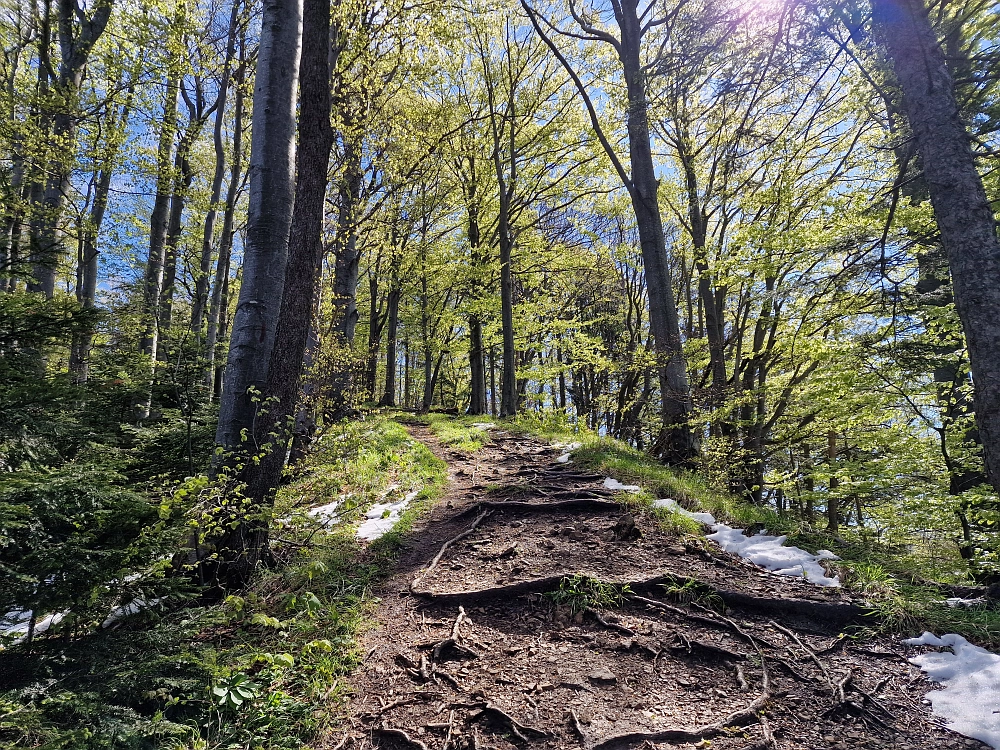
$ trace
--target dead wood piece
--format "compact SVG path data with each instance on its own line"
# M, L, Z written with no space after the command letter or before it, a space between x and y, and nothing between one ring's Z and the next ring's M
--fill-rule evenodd
M347 743L352 736L349 730L342 739L336 744L332 750L343 750Z
M411 738L407 733L402 730L388 727L387 724L375 730L376 734L383 738L392 739L418 750L428 750L427 746L421 741Z
M449 716L449 720L447 726L447 734L443 744L441 750L448 750L449 745L451 744L454 725L455 713L454 711L450 711Z
M459 692L464 692L464 688L455 676L444 670L436 669L435 672L435 676L439 677L449 683Z
M465 609L460 606L458 615L454 623L449 637L437 642L426 644L421 644L420 648L429 648L432 652L432 660L436 663L447 659L444 655L454 652L460 658L479 658L479 654L461 643L460 631L462 623L468 620Z
M633 637L636 635L634 631L626 627L609 621L598 612L591 608L587 608L584 613L592 615L596 621L605 627L620 633L629 637Z
M484 510L473 522L470 527L461 533L450 539L446 540L427 568L420 574L413 579L410 585L411 591L415 590L418 585L428 574L434 570L441 559L446 550L455 543L471 535L478 527L483 520L490 514L490 510Z

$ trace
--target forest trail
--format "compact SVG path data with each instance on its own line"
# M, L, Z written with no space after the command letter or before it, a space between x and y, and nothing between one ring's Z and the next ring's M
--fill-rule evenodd
M922 699L928 687L917 669L906 662L902 644L890 639L848 640L839 633L860 611L859 603L841 589L814 587L802 580L772 575L705 542L663 533L652 515L620 505L621 495L603 488L604 477L555 460L558 452L547 444L494 429L487 445L472 455L449 450L426 428L413 424L410 432L449 464L449 488L430 513L414 526L394 573L378 592L377 624L362 640L363 661L355 675L343 733L328 746L358 750L507 750L532 747L614 750L648 747L730 750L987 748L936 725ZM571 586L564 579L586 575Z

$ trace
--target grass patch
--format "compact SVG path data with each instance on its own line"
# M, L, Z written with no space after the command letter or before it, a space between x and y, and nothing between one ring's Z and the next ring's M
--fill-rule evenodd
M489 440L488 429L477 425L496 424L490 418L482 416L453 416L437 413L430 413L421 415L406 414L399 416L407 421L419 423L428 426L441 443L450 449L471 454L480 450Z
M37 639L30 655L16 647L0 653L0 747L78 748L84 750L250 748L271 750L298 748L329 733L346 694L346 679L359 662L357 636L369 626L377 602L371 589L389 573L414 519L440 494L446 482L446 467L422 444L411 439L403 426L377 413L365 420L336 426L324 435L276 500L278 566L262 575L250 588L209 607L192 600L161 615L150 611L123 621L118 630L103 630L72 640L46 637ZM422 487L391 532L364 547L356 540L353 521L374 501ZM344 496L342 523L324 529L304 511Z

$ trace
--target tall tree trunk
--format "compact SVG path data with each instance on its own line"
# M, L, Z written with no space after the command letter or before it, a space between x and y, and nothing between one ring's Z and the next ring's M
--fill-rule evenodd
M974 383L976 419L982 440L986 472L994 488L1000 491L1000 283L1000 243L997 238L995 218L972 152L969 135L956 102L954 82L922 0L871 0L874 27L881 42L885 45L901 88L916 147L922 158L923 169L942 242L948 256L957 309L966 337Z
M237 33L239 25L242 3L238 0L233 0L227 38L226 55L217 99L213 135L213 142L215 154L215 164L209 208L204 221L202 246L198 270L195 280L195 292L192 308L190 327L196 337L200 337L204 329L206 313L208 309L212 258L214 250L215 227L226 168L226 152L224 138L224 125L232 65L236 52Z
M670 278L664 232L658 202L658 185L651 150L645 76L640 61L642 25L638 17L636 0L624 0L621 5L621 58L628 96L627 127L631 168L630 198L636 216L649 302L650 318L659 365L663 432L657 449L667 462L684 465L693 459L697 451L693 433L688 422L691 408L685 358L683 354L678 317Z
M221 238L216 265L215 278L210 301L205 348L206 370L206 385L212 386L221 376L221 369L217 375L215 364L220 333L225 331L222 322L228 303L228 282L234 234L235 211L241 188L243 159L243 117L244 105L243 82L246 66L244 57L246 48L245 39L241 39L240 50L240 63L235 76L234 115L232 159L221 233ZM220 387L212 387L212 398L217 398L221 392Z
M838 450L838 436L836 430L829 430L828 437L827 457L830 476L828 487L827 510L827 531L835 533L839 530L840 514L840 503L836 491L839 486L839 479L835 476L835 472Z
M390 264L390 287L387 297L387 320L385 374L385 385L380 405L392 407L396 405L396 393L397 345L399 314L399 304L401 296L399 273L400 256L394 249L394 254Z
M156 192L150 219L150 238L143 287L143 309L144 331L140 344L140 351L154 361L157 354L159 331L158 323L160 291L163 285L164 259L169 213L172 178L172 154L176 128L176 118L179 90L179 76L172 70L167 74L163 112L157 150Z
M302 29L302 0L264 0L254 96L248 213L241 286L232 329L216 442L227 449L238 448L245 433L252 451L261 437L254 432L254 424L258 411L255 392L265 389L285 277L289 235L294 198L296 97Z
M76 153L76 126L79 108L79 91L86 65L94 46L106 29L113 6L111 0L102 0L93 4L90 13L75 0L57 0L57 36L60 48L60 64L53 91L55 111L53 115L46 177L41 201L32 228L32 256L33 280L28 286L29 291L42 292L50 299L54 294L58 264L63 254L63 245L59 226L65 203L65 196L69 194Z
M225 581L230 587L243 586L269 553L267 513L258 512L271 506L285 461L290 429L289 421L295 409L323 254L322 234L329 159L333 138L330 122L331 103L329 81L330 0L305 0L303 7L300 106L297 159L298 165L293 213L288 244L288 259L276 335L282 346L272 349L264 394L270 401L266 414L262 415L263 431L269 441L258 466L251 465L247 494L253 507L252 520L244 520L227 540Z

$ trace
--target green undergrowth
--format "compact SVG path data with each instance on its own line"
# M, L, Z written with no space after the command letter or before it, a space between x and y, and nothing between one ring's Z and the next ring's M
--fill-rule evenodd
M231 594L218 604L206 605L192 598L128 618L117 629L101 630L72 640L55 629L34 643L31 654L19 646L0 652L0 748L69 748L86 750L246 748L264 750L305 747L327 735L347 698L346 678L359 661L357 636L370 625L376 603L371 588L387 575L414 520L439 496L446 481L445 465L388 416L373 413L364 420L335 426L324 435L277 497L273 537L277 564L246 590ZM355 538L355 522L372 502L388 502L419 488L394 529L372 543L362 544ZM323 527L305 511L341 498L342 522Z

